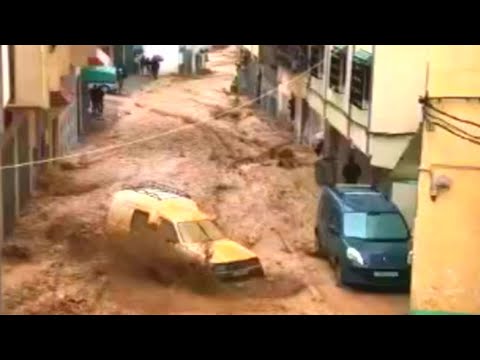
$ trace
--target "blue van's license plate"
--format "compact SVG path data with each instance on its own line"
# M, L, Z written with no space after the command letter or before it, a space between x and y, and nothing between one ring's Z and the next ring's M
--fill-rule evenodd
M374 276L377 277L390 277L390 278L394 277L398 277L399 275L399 273L397 272L374 272Z

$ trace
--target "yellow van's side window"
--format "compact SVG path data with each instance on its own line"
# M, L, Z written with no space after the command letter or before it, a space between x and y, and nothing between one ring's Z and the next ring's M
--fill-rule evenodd
M170 221L167 220L162 218L162 221L159 227L158 231L160 236L162 240L164 240L169 243L174 244L178 243L179 241L176 231L173 225Z

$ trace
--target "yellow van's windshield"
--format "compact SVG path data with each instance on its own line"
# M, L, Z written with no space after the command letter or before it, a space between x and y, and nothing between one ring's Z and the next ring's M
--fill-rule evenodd
M182 238L185 242L199 243L217 240L222 239L224 236L218 228L212 221L208 220L203 220L196 222L184 222L178 224L179 231Z

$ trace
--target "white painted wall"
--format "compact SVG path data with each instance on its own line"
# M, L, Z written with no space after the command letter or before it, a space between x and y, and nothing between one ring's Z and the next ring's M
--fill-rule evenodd
M8 45L0 45L0 58L1 56L0 63L1 65L0 69L1 75L0 73L1 87L0 91L1 93L1 105L4 107L8 102L10 98L10 80L9 75L10 67L8 53Z
M417 188L418 184L413 182L409 183L405 182L394 182L392 185L392 195L391 199L399 208L405 218L410 229L412 229L414 222L416 214L417 206Z
M162 56L164 60L161 64L160 69L160 74L174 73L178 72L179 60L180 57L179 52L179 45L143 45L146 57L151 57L154 55L158 55Z
M421 106L418 101L419 97L425 95L426 85L427 63L427 47L415 45L376 45L374 55L373 84L371 114L371 131L392 133L415 132L421 121Z

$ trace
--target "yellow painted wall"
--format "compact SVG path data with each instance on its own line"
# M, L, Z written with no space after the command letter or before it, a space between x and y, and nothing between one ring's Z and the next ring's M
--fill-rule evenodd
M429 69L429 95L433 97L438 96L480 96L480 68L478 63L480 58L480 46L470 45L432 45L428 47L430 64Z
M94 57L96 53L97 46L95 45L70 45L70 51L71 63L76 66L84 66L88 64L88 58L90 57Z
M435 176L447 176L451 182L451 189L438 195L436 201L432 201L430 195L431 176L423 171L419 180L417 217L415 222L411 309L416 310L427 310L472 313L480 313L480 263L477 256L480 252L478 206L480 202L480 192L477 187L480 182L480 146L461 139L435 126L434 132L424 130L421 167L432 171ZM430 96L480 96L480 45L454 46L429 46L430 67L428 87ZM477 101L455 100L444 100L440 103L434 102L435 106L450 114L472 121L480 125L480 105ZM455 126L475 136L480 136L480 129L471 125L453 122ZM449 123L453 121L446 118Z
M71 54L70 47L73 45L58 45L52 53L48 48L49 47L47 44L47 69L49 88L50 91L60 91L62 83L61 82L62 77L69 74L70 70L71 58Z
M475 313L480 313L480 262L478 258L480 251L480 225L478 209L480 203L480 147L460 139L437 127L433 132L424 131L421 168L433 170L434 174L446 176L451 179L451 189L439 195L434 203L430 197L430 176L422 171L419 181L418 206L414 237L414 257L411 304L412 310L430 310ZM463 101L446 101L436 105L451 114L480 123L480 103ZM431 83L441 89L451 78L436 79ZM456 125L473 134L480 135L480 131L472 126L462 126ZM453 166L468 166L479 167L475 169L449 168ZM471 86L472 82L468 79L464 82L468 90ZM466 72L471 73L472 69L468 67ZM450 70L442 74L453 74ZM459 79L467 79L459 74ZM480 60L477 65L480 71Z
M45 45L15 45L15 104L23 106L28 106L45 108L49 108L49 102L48 79L46 69L46 65L47 57Z

